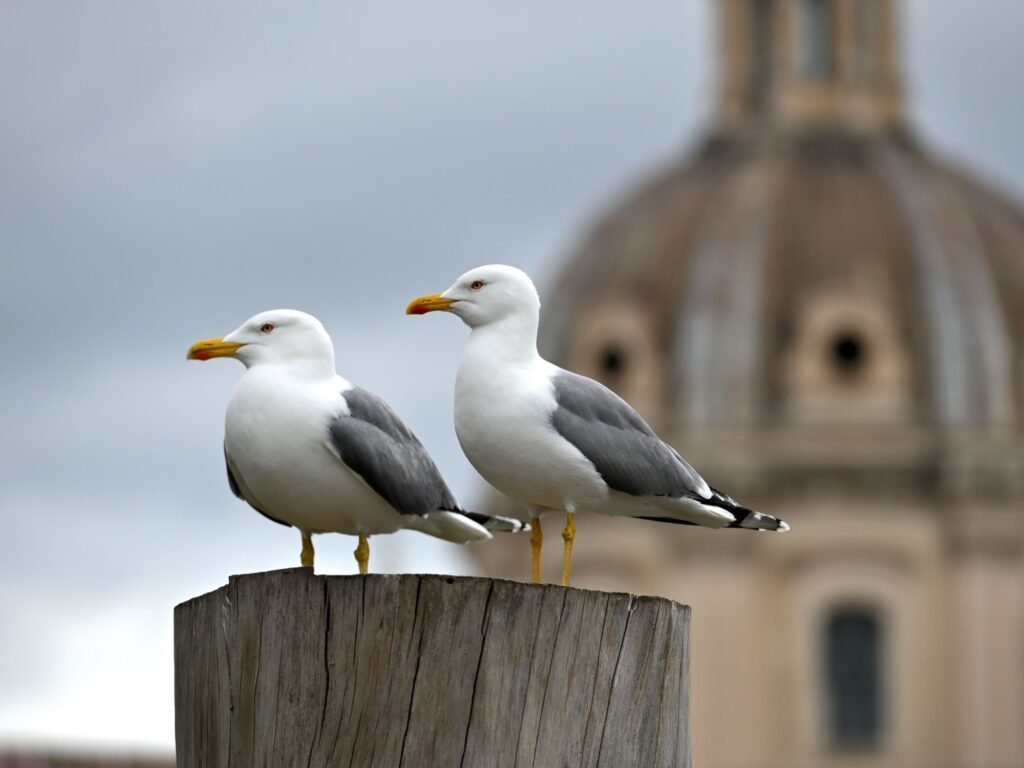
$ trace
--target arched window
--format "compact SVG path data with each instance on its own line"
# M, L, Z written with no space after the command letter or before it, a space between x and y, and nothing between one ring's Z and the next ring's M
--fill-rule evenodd
M834 0L801 0L799 50L802 74L809 80L820 82L828 80L833 77L835 67Z
M834 749L843 751L872 749L879 747L882 727L882 635L878 618L872 611L856 607L838 609L830 615L825 627L825 679L828 713L828 743Z

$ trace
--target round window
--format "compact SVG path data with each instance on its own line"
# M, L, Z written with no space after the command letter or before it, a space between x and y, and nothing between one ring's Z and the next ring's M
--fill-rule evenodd
M833 367L842 374L848 376L856 374L863 369L866 363L867 348L863 339L858 333L851 331L844 331L833 336L830 347L830 356Z
M600 370L603 376L611 378L621 376L625 369L626 359L625 353L621 348L616 345L609 345L603 349L600 355L599 364Z

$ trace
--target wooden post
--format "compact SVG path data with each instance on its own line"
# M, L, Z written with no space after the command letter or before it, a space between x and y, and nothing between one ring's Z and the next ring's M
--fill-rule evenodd
M566 766L689 766L689 608L664 599L484 579L435 576L315 576L308 568L231 577L227 586L177 606L175 613L175 690L177 765L181 768L267 766L421 768Z

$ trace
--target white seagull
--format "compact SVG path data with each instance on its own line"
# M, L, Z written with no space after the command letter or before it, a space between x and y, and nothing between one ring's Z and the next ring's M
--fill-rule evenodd
M445 292L416 298L406 307L409 315L441 310L457 315L472 329L457 371L454 404L456 433L466 456L479 473L500 491L536 510L532 519L533 581L540 580L541 510L566 512L562 584L568 585L577 513L597 513L692 525L786 531L789 525L774 517L747 509L713 488L622 399L600 383L548 363L536 351L540 301L532 280L518 268L491 264L466 272Z
M255 315L227 336L197 341L188 352L187 359L206 360L217 357L235 357L247 367L227 406L224 447L228 481L232 492L270 520L300 529L302 538L301 565L314 567L313 533L336 532L359 536L355 554L361 574L367 573L369 556L368 536L407 528L458 543L492 538L490 530L520 530L526 527L517 521L466 512L460 508L423 445L381 398L348 382L335 372L334 345L320 322L311 315L293 310L274 310Z

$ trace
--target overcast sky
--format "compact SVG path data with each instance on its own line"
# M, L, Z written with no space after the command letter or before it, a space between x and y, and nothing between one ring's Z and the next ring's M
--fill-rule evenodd
M340 373L387 398L427 445L464 504L479 499L482 483L458 450L450 418L454 367L467 331L454 317L405 318L403 308L412 296L445 288L466 268L495 261L523 266L544 286L588 221L652 169L691 146L709 116L713 71L709 2L592 0L477 2L398 0L298 4L288 3L0 0L0 410L0 741L169 747L173 744L171 612L174 604L224 584L229 574L295 566L299 535L265 521L230 495L220 454L225 403L242 369L232 361L185 363L185 349L197 338L225 334L257 311L290 306L318 314L335 340ZM1024 111L1019 104L1024 3L1012 0L912 1L905 15L908 79L916 126L931 143L1005 189L1024 195ZM374 538L372 568L377 571L468 570L462 549L413 534ZM352 573L352 538L329 535L318 540L318 571Z

